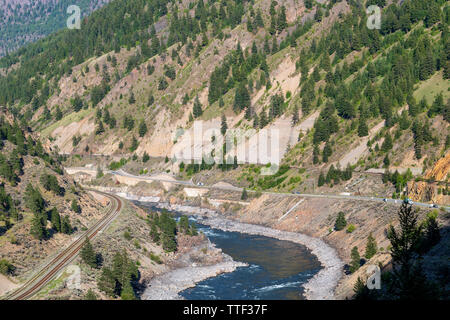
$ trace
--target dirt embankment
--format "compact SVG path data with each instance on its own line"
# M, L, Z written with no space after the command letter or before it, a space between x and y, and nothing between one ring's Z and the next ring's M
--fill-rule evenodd
M0 296L1 296L7 292L12 290L16 288L18 286L9 279L1 274L0 275Z

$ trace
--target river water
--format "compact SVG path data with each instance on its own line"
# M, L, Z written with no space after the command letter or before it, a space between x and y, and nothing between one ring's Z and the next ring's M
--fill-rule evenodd
M212 300L216 299L241 300L299 300L304 299L302 286L320 270L321 266L319 261L306 247L292 242L279 240L263 236L224 231L216 229L198 223L194 217L189 217L190 221L196 224L198 230L204 233L216 247L221 248L223 252L231 256L233 260L247 263L249 267L239 267L233 272L220 275L200 282L194 287L180 292L181 296L188 300ZM174 213L177 218L181 213ZM148 204L143 206L149 208Z

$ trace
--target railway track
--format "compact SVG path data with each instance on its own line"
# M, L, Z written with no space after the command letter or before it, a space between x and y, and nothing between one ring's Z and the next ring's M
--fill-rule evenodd
M36 274L18 289L4 298L7 300L25 300L30 298L34 295L47 284L67 265L76 258L84 244L85 238L93 239L96 235L107 227L122 209L122 200L117 196L94 190L91 191L104 195L110 199L110 208L105 216L98 221L76 240L49 262Z

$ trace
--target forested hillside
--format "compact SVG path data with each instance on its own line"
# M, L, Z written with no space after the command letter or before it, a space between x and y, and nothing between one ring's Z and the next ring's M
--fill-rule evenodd
M21 276L31 271L60 243L65 243L71 239L70 235L81 231L92 217L97 217L100 213L100 205L90 197L68 176L64 174L61 164L61 157L46 149L27 125L14 119L9 113L2 110L0 116L0 260L9 266L7 270L2 269L1 272L7 275Z
M66 9L73 4L80 6L82 16L87 16L93 11L99 8L109 1L107 0L83 0L79 1L57 0L41 0L37 1L25 0L5 0L1 2L0 13L0 28L2 31L0 35L0 57L15 50L28 43L34 41L60 29L66 27L66 22L69 16Z
M354 172L383 173L384 188L378 191L394 197L402 196L408 183L426 174L447 151L450 145L448 126L450 118L449 93L449 43L448 36L449 6L445 0L388 2L381 0L371 0L363 4L359 1L181 1L115 0L83 21L82 30L63 30L28 46L0 60L5 75L0 78L0 103L41 133L60 153L110 155L122 156L123 160L110 166L144 167L150 158L160 159L155 169L188 176L216 169L233 171L226 176L242 186L258 190L268 189L290 191L337 187L352 178ZM236 156L232 166L193 164L175 157L176 152L187 146L175 134L176 129L192 130L193 120L203 120L206 125L221 128L222 133L215 136L205 146L221 145L225 134L231 128L279 129L282 165L275 176L259 177L259 168ZM382 6L381 30L367 28L366 7L371 4ZM425 201L446 201L447 187L437 183Z

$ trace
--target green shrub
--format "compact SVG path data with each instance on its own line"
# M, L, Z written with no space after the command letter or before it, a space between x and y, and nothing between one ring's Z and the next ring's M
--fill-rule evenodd
M5 259L1 259L0 262L0 273L4 275L8 275L13 274L14 270L15 270L15 266L10 263L9 261Z
M129 231L125 231L123 235L126 240L130 240L132 239L131 235Z
M352 233L356 228L353 224L350 224L347 229L346 232L348 233Z
M158 264L162 264L163 263L161 259L158 255L151 253L150 254L150 259Z
M346 222L344 211L343 213L342 211L338 213L338 217L337 217L335 222L335 226L334 226L336 231L340 231L340 230L344 229L347 224L347 220Z

